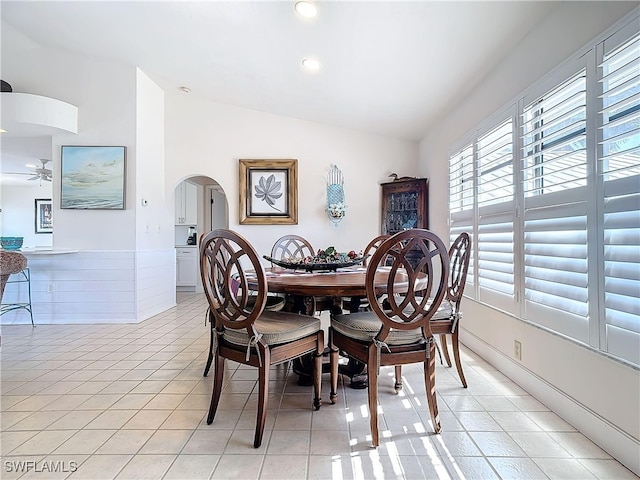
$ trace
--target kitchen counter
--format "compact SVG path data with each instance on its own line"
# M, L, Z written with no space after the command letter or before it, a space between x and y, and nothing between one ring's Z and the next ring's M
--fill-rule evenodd
M65 249L55 248L50 249L30 248L24 248L17 251L27 256L34 255L59 255L64 254L77 253L78 250Z

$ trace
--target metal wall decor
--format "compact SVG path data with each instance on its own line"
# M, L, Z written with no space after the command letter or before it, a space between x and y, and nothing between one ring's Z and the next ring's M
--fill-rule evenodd
M329 218L334 224L336 226L345 216L347 207L345 203L343 184L344 184L344 178L343 173L334 164L327 174L327 206L326 211Z

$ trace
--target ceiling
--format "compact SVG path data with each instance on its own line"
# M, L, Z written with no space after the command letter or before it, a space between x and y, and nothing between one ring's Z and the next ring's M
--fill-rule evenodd
M42 45L91 55L137 66L167 90L188 86L192 95L222 103L381 135L419 141L443 112L471 90L553 7L555 2L501 1L386 1L316 1L318 13L314 19L305 19L294 12L294 1L75 1L1 1L1 21ZM322 64L319 71L310 75L300 64L305 57L314 57ZM12 83L15 91L21 90L10 78L10 72L3 72L3 79Z

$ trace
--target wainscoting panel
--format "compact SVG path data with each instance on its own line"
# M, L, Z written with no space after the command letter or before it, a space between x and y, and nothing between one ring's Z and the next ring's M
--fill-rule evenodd
M175 248L161 250L145 250L136 252L136 279L137 305L136 312L138 321L142 321L166 310L176 305L175 271L176 263Z
M104 323L122 323L139 322L175 306L175 248L161 250L135 251L88 251L59 254L41 252L33 253L26 252L31 276L32 306L35 324ZM8 286L3 297L3 303L28 302L28 285L15 283ZM0 318L0 325L31 323L27 310L20 309L7 313Z

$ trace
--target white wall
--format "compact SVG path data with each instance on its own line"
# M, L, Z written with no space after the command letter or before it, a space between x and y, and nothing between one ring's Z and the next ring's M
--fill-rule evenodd
M23 236L23 247L52 246L52 233L35 233L35 199L52 199L53 189L52 183L38 180L24 180L32 176L20 175L9 175L1 180L0 191L0 236ZM0 143L0 162L10 158L15 165L12 170L18 173L26 173L30 171L26 164L41 166L39 159L52 159L52 142L50 137L9 137L3 136ZM53 168L53 162L48 162L46 168Z
M418 147L416 143L362 133L210 102L166 89L166 119L167 191L171 191L184 178L194 175L203 175L216 180L224 190L229 204L229 227L239 232L251 241L259 254L268 254L275 240L284 234L299 234L308 239L316 249L333 245L340 250L363 249L372 237L380 232L380 182L389 181L388 174L394 171L401 176L417 174ZM239 159L298 159L298 225L275 226L269 225L239 225ZM326 216L326 176L332 164L336 164L343 172L345 180L344 189L348 208L346 217L336 228Z
M173 242L173 198L175 187L181 180L193 176L211 177L222 186L229 204L229 226L247 236L260 254L268 254L274 241L284 234L298 233L308 238L317 249L332 245L343 250L362 249L380 230L380 183L388 180L387 174L416 175L418 161L418 144L412 142L366 134L209 102L181 93L172 85L165 85L164 132L158 122L162 117L162 95L150 78L136 68L38 46L3 24L2 33L2 78L11 83L15 91L49 96L79 106L79 135L58 135L52 138L54 169L53 188L55 228L54 247L95 252L95 265L85 267L98 273L104 252L121 251L132 263L130 270L134 276L140 305L126 311L132 321L138 321L151 312L149 299L163 297L162 306L170 302L165 284L146 290L152 277L175 279L175 263L168 265ZM60 210L57 194L60 190L59 167L61 145L127 145L126 211L104 211ZM240 158L267 159L298 159L298 202L299 224L292 226L238 226L238 162ZM335 228L326 216L326 174L333 163L344 171L346 199L349 208L346 218ZM78 303L73 311L75 322L82 319L81 292L75 292ZM57 309L53 307L46 321L65 322L64 315L56 316ZM123 321L123 313L114 306L114 321ZM42 279L45 290L55 274ZM108 321L109 311L103 311L101 321ZM147 207L141 207L142 197L150 201ZM42 298L43 303L55 299L56 295ZM82 255L84 262L92 256ZM155 258L148 250L157 251Z
M135 184L135 196L129 199L129 206L136 212L136 249L166 248L173 246L173 194L165 190L164 105L164 91L139 69L137 69L136 112L136 155L134 168L135 176L129 180ZM141 204L145 199L146 205Z
M57 256L47 261L33 259L32 275L37 284L34 310L36 323L69 323L100 321L105 322L139 321L175 304L175 265L173 245L173 197L169 194L171 209L167 212L167 197L164 186L164 126L161 89L134 67L39 46L2 24L2 78L12 84L14 91L44 95L76 105L79 110L77 135L68 134L52 136L54 229L54 248L78 250L81 261L81 272L68 272L70 263ZM126 170L126 210L60 210L60 145L123 145L127 147ZM95 291L100 292L104 298L123 298L122 302L109 301L100 305L100 311L96 312ZM138 188L151 202L147 210L139 208ZM111 265L105 267L104 258L118 257L117 268ZM7 324L17 319L10 313L3 316L2 322ZM136 175L138 153L144 175ZM85 274L93 278L94 282L86 282ZM117 269L117 279L109 276Z
M59 198L54 202L55 236L55 246L81 250L86 249L117 250L135 248L135 211L131 202L135 196L136 105L136 69L93 58L43 47L35 46L33 42L21 41L21 36L3 22L2 27L2 77L12 85L14 92L29 93L47 96L67 102L79 108L78 123L78 135L62 134L54 136L52 149L54 170L53 181L54 198L60 193L60 145L123 145L127 147L127 166L126 211L90 210L61 210Z
M0 232L2 236L20 236L24 238L22 247L51 246L53 234L49 233L35 233L35 199L52 199L52 182L44 182L34 181L25 186L2 186L0 190L0 207L2 211L0 215ZM54 218L54 229L55 227L55 216Z
M164 92L147 76L137 68L136 75L136 153L134 170L135 194L129 204L135 213L136 264L135 268L136 302L136 318L141 319L148 318L175 305L175 250L173 246L173 196L165 191L164 110Z
M640 475L639 441L640 435L640 376L637 370L619 363L591 350L465 298L464 306L464 320L461 324L461 341L492 361L497 368L506 373L626 465ZM448 205L448 156L451 145L487 117L514 99L516 95L582 48L636 6L636 2L620 3L611 2L595 3L560 2L551 17L542 22L467 98L462 99L420 143L420 171L430 178L431 205ZM431 214L431 228L443 236L448 236L447 216ZM522 341L522 362L515 362L513 358L514 338Z

